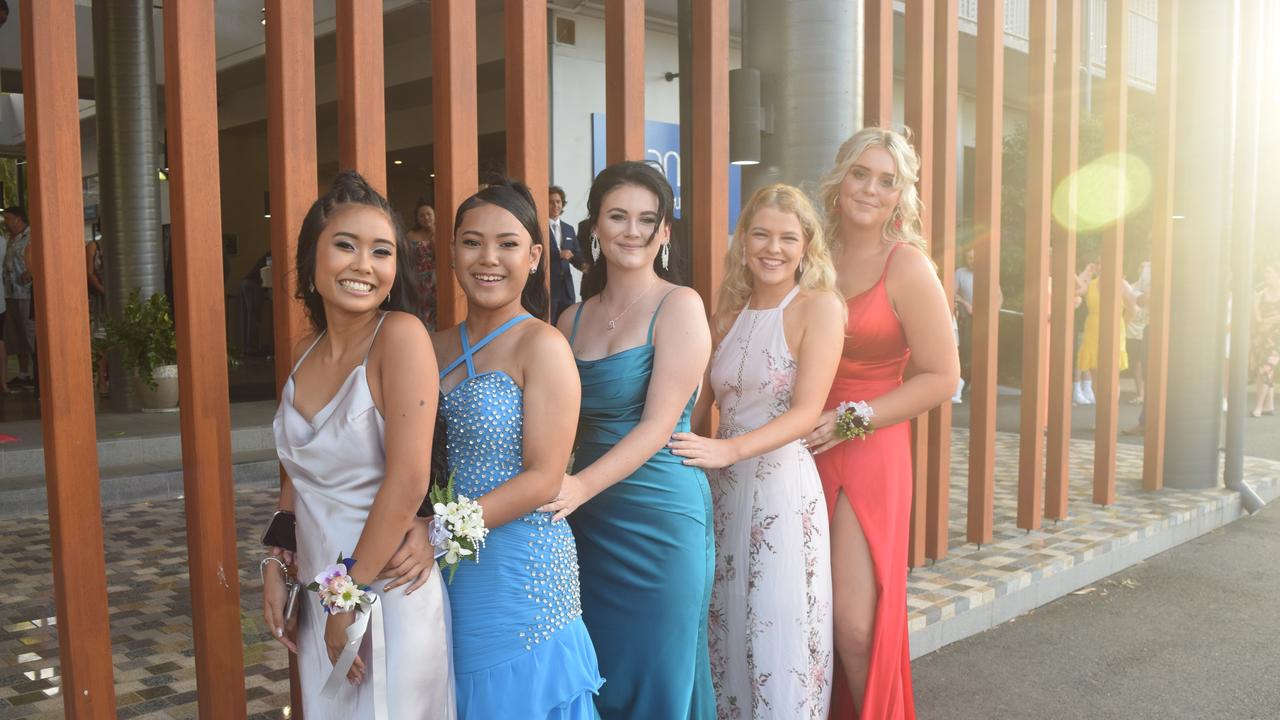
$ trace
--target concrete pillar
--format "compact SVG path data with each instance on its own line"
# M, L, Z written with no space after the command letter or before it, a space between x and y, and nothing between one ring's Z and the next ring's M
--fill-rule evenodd
M811 0L804 2L778 2L774 0L742 0L742 65L761 71L761 99L766 111L765 133L762 140L760 165L744 168L742 193L745 199L758 188L774 182L784 182L814 189L820 176L830 168L838 146L856 130L861 113L861 0Z
M143 298L164 290L164 262L161 238L161 219L157 170L161 164L158 148L159 130L156 95L155 54L151 0L117 0L93 3L93 26L96 115L99 155L100 211L109 310L118 315L133 289L139 289ZM117 358L111 358L112 405L119 410L128 406L134 393Z
M1229 247L1231 206L1229 200L1233 143L1231 76L1234 49L1232 3L1181 3L1180 8L1178 57L1196 60L1178 63L1176 146L1173 239L1171 316L1176 319L1170 328L1165 486L1176 488L1203 488L1219 486L1219 443L1221 431L1225 353L1223 334L1225 323L1225 273Z

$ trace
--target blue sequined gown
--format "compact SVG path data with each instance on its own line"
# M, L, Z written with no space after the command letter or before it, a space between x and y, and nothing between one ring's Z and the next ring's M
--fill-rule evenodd
M689 467L664 447L640 468L578 508L569 518L576 536L582 579L583 616L600 657L600 668L608 680L596 701L603 719L668 720L715 718L716 707L708 654L707 620L714 569L712 505L707 477L700 469ZM642 416L654 359L653 326L661 304L651 320L646 344L595 360L577 360L582 384L582 406L574 465L575 473L595 462L636 426ZM672 432L689 431L692 397ZM575 340L581 311L580 305L569 342Z
M573 534L566 522L552 523L548 513L533 512L499 527L491 528L477 563L463 560L448 588L451 607L458 715L461 720L538 719L588 720L597 717L592 697L602 684L595 651L580 614L578 566ZM516 317L471 347L463 324L460 328L464 354L441 373L441 378L465 361L467 377L442 396L441 411L446 418L448 464L455 477L457 493L476 500L523 470L523 393L513 379L502 371L475 372L472 355L505 330L530 316Z

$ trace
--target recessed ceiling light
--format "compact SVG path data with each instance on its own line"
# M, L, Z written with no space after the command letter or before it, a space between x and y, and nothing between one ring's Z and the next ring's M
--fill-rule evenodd
M396 160L394 160L393 163L395 165L402 165L403 163L403 161L398 159Z

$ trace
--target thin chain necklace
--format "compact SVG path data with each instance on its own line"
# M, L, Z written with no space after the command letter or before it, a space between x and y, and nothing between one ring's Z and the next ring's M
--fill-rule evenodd
M658 280L656 276L649 286L626 306L617 316L607 322L607 330L612 331L616 329L616 322L640 300L647 295L656 284Z

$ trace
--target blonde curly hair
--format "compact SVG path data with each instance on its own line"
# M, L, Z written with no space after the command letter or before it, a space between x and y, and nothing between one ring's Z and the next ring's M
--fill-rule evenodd
M833 167L820 179L817 194L825 213L825 228L832 246L838 249L841 245L840 214L837 202L841 185L857 161L868 148L881 147L889 153L897 167L893 186L901 192L898 203L884 225L883 236L886 240L913 245L928 255L928 246L924 239L921 215L923 207L916 185L920 172L920 158L907 136L892 130L875 127L867 127L857 132L842 144L836 154Z
M733 319L747 305L753 290L753 276L746 263L745 250L746 237L755 214L763 208L770 207L795 216L800 223L804 242L804 250L796 276L797 284L804 290L829 291L839 296L836 286L836 274L821 219L806 194L798 188L787 184L773 184L760 189L754 193L740 213L736 229L724 261L725 273L718 295L716 308L717 332L726 333Z

